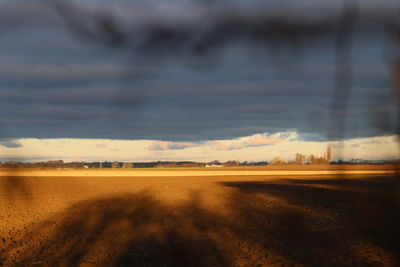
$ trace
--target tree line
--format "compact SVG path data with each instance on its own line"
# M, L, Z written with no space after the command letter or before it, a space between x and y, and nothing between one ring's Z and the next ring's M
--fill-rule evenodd
M294 158L293 160L285 161L285 160L278 157L273 158L269 163L269 164L274 165L284 165L288 164L295 165L321 165L328 164L331 162L332 156L332 151L330 146L329 145L325 154L321 155L316 155L312 154L308 155L299 153L296 153Z

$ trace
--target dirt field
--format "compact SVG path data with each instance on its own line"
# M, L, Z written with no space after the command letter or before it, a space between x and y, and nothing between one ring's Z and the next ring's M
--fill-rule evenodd
M293 266L400 266L400 183L396 174L330 175L289 175L285 173L278 175L221 175L219 170L214 172L207 170L208 176L193 176L191 172L180 170L183 176L150 176L129 175L117 176L115 171L105 171L105 177L89 171L78 177L78 170L69 176L50 171L45 175L30 176L30 172L0 171L0 265L9 266Z
M287 175L291 176L314 175L341 175L345 174L349 175L354 174L388 174L395 173L398 168L396 165L302 165L271 165L267 166L242 166L234 167L212 168L197 167L191 168L144 168L122 169L88 169L66 170L14 169L0 169L0 176L27 176L44 177L48 176L67 177L81 177L85 176L98 177L165 177L210 176L263 176L268 176Z

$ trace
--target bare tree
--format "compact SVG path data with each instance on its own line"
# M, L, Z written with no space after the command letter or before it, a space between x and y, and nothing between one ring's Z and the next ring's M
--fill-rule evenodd
M300 153L296 153L295 158L295 163L300 165L304 165L306 161L306 155Z
M134 166L135 165L131 162L124 162L122 167L125 168L133 168Z
M112 164L112 168L118 168L119 166L119 162L118 161L114 161Z
M331 146L329 145L327 149L326 155L326 159L328 163L329 163L332 158Z

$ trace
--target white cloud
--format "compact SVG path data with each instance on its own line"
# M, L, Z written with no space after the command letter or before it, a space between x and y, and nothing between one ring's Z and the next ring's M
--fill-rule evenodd
M210 141L206 143L211 149L218 150L239 150L245 148L272 145L284 141L284 138L275 136L270 136L266 134L256 134L251 136L238 138L231 140L220 140Z
M179 150L184 149L190 147L196 146L196 144L195 143L187 142L178 142L160 141L155 141L149 145L149 150L155 151L170 150Z
M4 141L0 142L0 146L6 147L9 148L17 148L22 146L18 141L14 141L13 140L9 141Z

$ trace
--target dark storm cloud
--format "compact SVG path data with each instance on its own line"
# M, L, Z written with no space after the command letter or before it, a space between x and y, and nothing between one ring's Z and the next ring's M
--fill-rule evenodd
M124 70L124 69L121 65L109 64L103 64L89 65L81 64L57 65L39 65L35 64L29 65L20 65L4 64L0 66L0 77L3 79L9 78L22 79L29 79L30 81L39 80L56 80L60 82L71 79L73 80L94 79L105 76L114 77L119 77Z
M265 9L259 11L249 10L248 14L230 10L215 9L209 20L198 24L201 12L194 8L183 14L189 18L189 23L176 26L171 12L165 21L144 18L153 11L142 12L139 26L133 27L123 15L113 16L106 12L99 16L96 8L58 9L59 15L51 6L34 4L26 7L9 3L0 7L0 13L11 12L3 18L0 30L7 32L9 38L0 40L0 123L10 137L34 137L47 138L66 137L85 138L191 140L223 139L263 132L298 130L303 136L326 137L329 124L329 110L335 71L331 37L335 20L326 22L322 16L310 17L296 29L296 20L285 19L279 27L273 26L279 16L275 14L272 21L263 21L261 16ZM354 84L347 114L347 136L353 137L373 135L383 132L366 121L369 110L378 115L380 108L386 108L391 115L395 110L395 104L390 93L390 76L385 74L389 71L383 61L381 52L385 45L380 39L381 35L375 32L358 38L354 50ZM297 43L288 43L293 29L299 39L310 36L300 54L296 53ZM278 47L275 51L257 47L271 43L262 36L270 37ZM314 19L323 23L317 27L305 27ZM391 120L385 132L394 132L394 124ZM374 95L379 95L383 101L368 101ZM327 37L325 41L313 37L319 34ZM382 25L381 14L377 12L376 20ZM372 22L361 27L363 34ZM70 18L77 18L76 23L71 25ZM269 27L256 27L265 22ZM14 24L19 26L13 30L9 28ZM280 38L271 37L282 33ZM141 13L136 10L132 16ZM62 24L64 18L68 24ZM342 117L341 111L335 111Z
M130 99L143 90L122 90L118 87L102 87L98 85L57 89L53 88L29 90L25 88L15 89L1 89L1 111L11 129L14 125L18 136L18 129L22 129L39 137L81 137L102 138L106 137L121 138L144 138L178 140L192 140L242 136L265 131L272 132L296 129L303 133L321 132L325 130L330 93L323 82L300 82L296 79L260 81L265 76L261 73L258 80L245 82L237 81L229 75L230 81L202 81L192 85L191 80L178 82L159 77L143 113L139 118L135 117L136 108ZM358 109L357 114L350 110L350 121L358 121L365 116L368 100L364 87L355 89L354 94L361 94L355 100L354 109ZM115 107L114 99L117 93L127 100ZM311 122L316 120L313 112L322 117L321 122L313 126ZM201 80L208 72L195 75L192 80ZM25 137L23 131L20 137Z
M152 151L157 151L176 150L183 150L187 148L193 147L201 144L197 144L188 142L177 142L159 141L155 141L149 145L148 149Z
M9 148L17 148L22 147L22 145L18 143L11 141L5 141L1 142L0 140L0 146L6 147Z
M50 11L48 7L40 3L39 1L34 0L32 1L14 1L4 2L0 3L0 29L3 34L7 33L11 33L19 30L36 28L49 27L59 28L62 24L62 21L57 15Z

